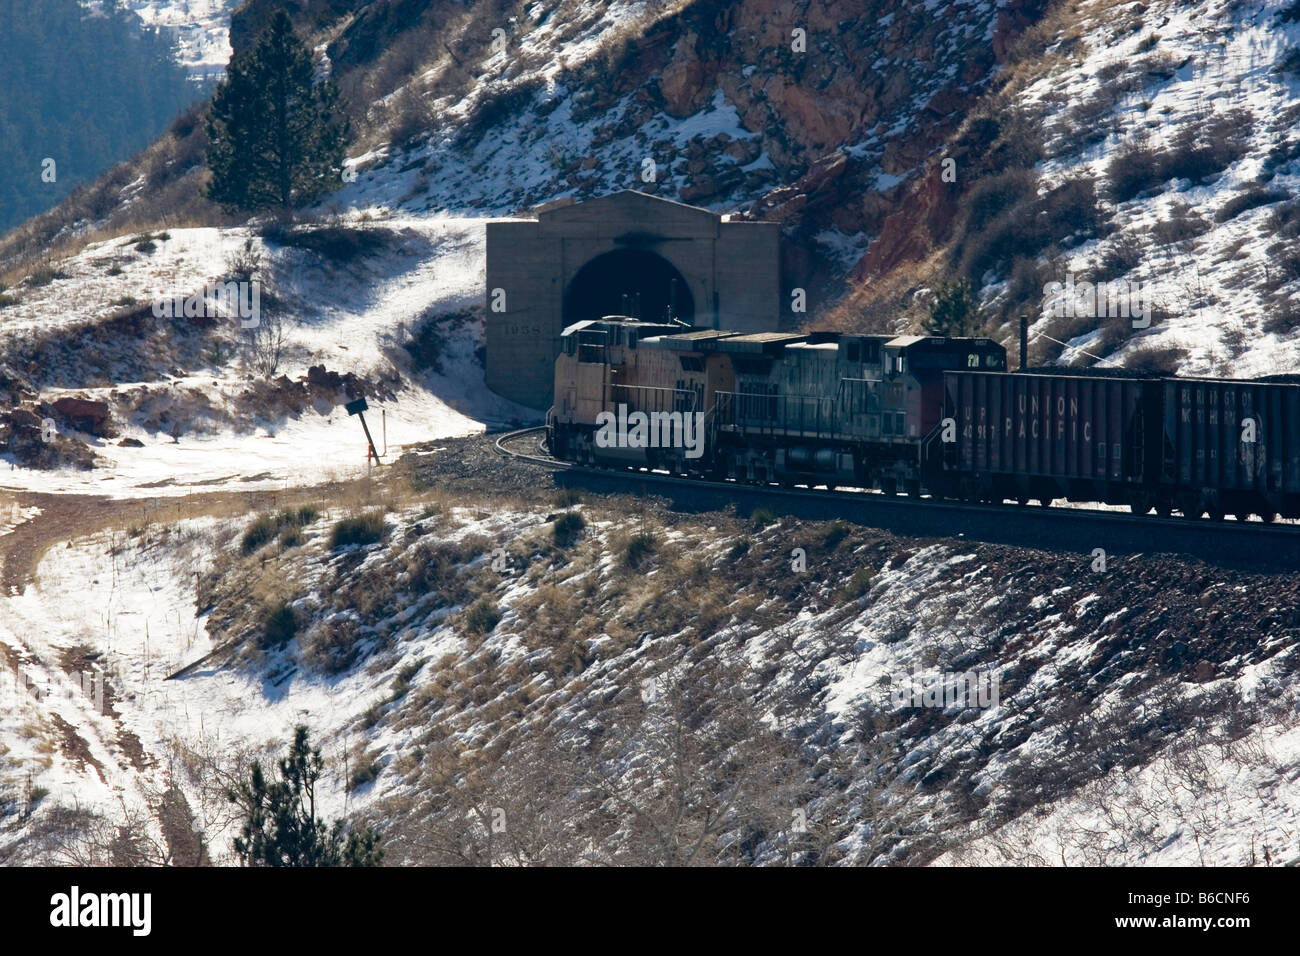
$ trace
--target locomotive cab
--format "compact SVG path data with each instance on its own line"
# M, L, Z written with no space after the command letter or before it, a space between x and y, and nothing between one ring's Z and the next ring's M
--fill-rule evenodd
M882 441L914 442L924 437L939 423L943 394L943 372L961 369L998 372L1006 371L1006 349L988 338L957 338L922 336L901 336L887 342L883 348Z
M554 403L547 416L547 444L555 456L590 464L641 467L662 467L685 473L701 442L702 427L686 435L686 427L698 422L724 368L704 356L708 341L731 334L714 330L699 330L680 324L651 323L624 316L606 316L599 320L585 320L567 327L562 334L562 347L555 364ZM614 441L608 441L608 420L612 417L618 423ZM690 437L691 448L682 444Z

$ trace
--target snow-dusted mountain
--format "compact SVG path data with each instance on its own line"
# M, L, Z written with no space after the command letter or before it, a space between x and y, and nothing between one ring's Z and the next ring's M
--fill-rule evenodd
M933 5L849 4L811 8L802 27L766 0L648 5L620 0L605 4L534 3L496 39L487 20L457 5L337 3L311 21L353 106L359 134L351 160L360 177L325 204L334 210L383 207L405 214L503 215L565 197L582 198L632 186L717 209L782 221L789 239L785 284L813 289L811 321L894 327L921 320L927 290L953 271L972 272L997 336L1010 344L1019 314L1034 314L1035 360L1119 364L1152 359L1189 373L1286 371L1295 364L1294 152L1289 133L1299 94L1290 52L1300 38L1300 18L1287 0L1258 3L954 3L932 16ZM194 209L199 159L190 134L160 146L167 160L107 178L91 202L69 205L27 228L41 242L141 217L140 205ZM1147 287L1159 317L1149 330L1054 317L1043 288L1072 276L1080 281L1129 282ZM186 24L194 64L221 61L228 5L136 3L146 21ZM230 33L242 44L273 6L254 2L235 13ZM647 155L662 171L652 185L639 177ZM0 261L17 253L18 234L0 245Z
M194 79L210 80L223 74L230 55L229 32L231 12L240 5L241 0L125 0L124 5L135 13L149 27L160 29L174 37L178 52L178 60Z

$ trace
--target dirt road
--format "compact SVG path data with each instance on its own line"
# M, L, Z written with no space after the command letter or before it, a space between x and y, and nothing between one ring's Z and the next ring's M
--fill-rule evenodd
M13 507L9 502L16 502L20 508L39 507L40 514L22 522L11 532L0 537L0 593L7 595L20 595L31 579L40 558L50 546L102 529L123 513L123 502L101 497L15 492L0 500L0 506Z
M187 495L122 499L100 496L46 493L0 489L0 514L15 507L39 509L40 513L18 524L10 533L0 535L0 595L20 595L31 582L42 555L54 546L110 528L128 529L210 515L237 516L304 503L338 500L362 485L362 481L339 482L274 491L213 491Z

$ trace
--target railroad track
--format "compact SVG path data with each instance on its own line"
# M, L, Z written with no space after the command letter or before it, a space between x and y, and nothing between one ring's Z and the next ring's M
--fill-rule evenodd
M1050 507L889 496L875 490L829 491L679 477L653 471L589 468L547 456L540 443L545 428L534 427L501 434L493 445L501 455L568 474L565 484L608 484L612 490L655 490L670 498L708 502L783 502L789 512L853 519L896 530L918 522L938 536L1021 543L1052 550L1090 551L1095 547L1145 553L1164 551L1192 553L1205 558L1300 569L1300 523L1281 519L1276 523L1138 515L1083 506Z
M535 426L502 434L494 441L494 446L499 453L511 458L552 467L569 468L574 466L570 463L542 454L534 455L517 452L505 447L509 443L526 443L530 438L537 451L542 452L541 439L546 430L544 426Z

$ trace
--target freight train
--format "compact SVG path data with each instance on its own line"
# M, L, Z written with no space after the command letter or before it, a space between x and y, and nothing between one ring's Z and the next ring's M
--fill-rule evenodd
M685 476L753 483L875 489L891 495L1050 505L1057 499L1127 506L1135 513L1200 517L1300 517L1300 384L1282 379L1237 380L1163 377L1127 372L1067 369L1007 370L1006 349L989 339L787 332L737 333L609 316L568 326L555 365L554 404L547 414L547 444L555 458L606 468L648 468Z

